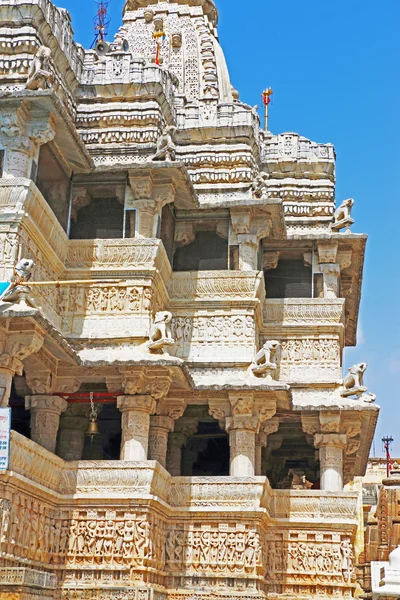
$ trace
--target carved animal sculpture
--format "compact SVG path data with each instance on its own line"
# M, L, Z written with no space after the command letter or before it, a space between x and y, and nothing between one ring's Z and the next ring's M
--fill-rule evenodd
M277 366L276 362L277 356L277 352L280 347L280 343L275 340L268 340L263 346L256 355L255 359L253 363L250 368L254 375L261 376L269 376L276 370Z
M156 342L160 340L172 339L170 324L172 320L172 314L167 311L162 311L157 313L153 324L151 327L149 336L150 342Z
M253 194L256 198L258 198L262 197L264 189L266 188L266 182L269 177L270 176L266 173L259 173L254 180L251 187Z
M164 128L162 133L158 139L156 148L156 152L152 158L152 160L158 160L175 161L176 149L173 139L176 131L176 127L172 126L168 126Z
M275 361L277 352L280 346L279 342L275 340L268 340L256 355L255 360L255 365L263 365L265 364L277 366Z
M348 369L349 373L344 377L343 384L346 390L361 388L363 387L363 376L365 371L367 367L367 363L360 363L355 365Z
M334 215L334 225L340 222L347 221L351 219L351 210L354 204L354 200L350 198L351 199L344 200L340 206L335 210Z
M14 271L15 271L13 282L16 285L29 281L32 275L31 271L34 265L34 261L30 259L21 259L17 264Z
M45 46L40 46L37 51L32 61L26 85L25 84L26 89L34 90L42 88L46 88L51 79L50 64L51 50Z
M33 298L30 297L29 293L30 289L26 284L30 279L32 274L31 272L34 265L34 261L30 259L21 259L14 269L14 273L9 287L1 297L1 300L7 302L18 302L22 301L26 303L28 301L31 306L38 308Z

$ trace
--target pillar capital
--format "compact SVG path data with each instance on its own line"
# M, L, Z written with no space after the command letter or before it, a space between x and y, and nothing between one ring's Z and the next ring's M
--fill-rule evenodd
M34 394L36 395L25 396L25 410L45 410L51 412L57 412L60 414L66 410L68 406L68 402L64 399L60 397L47 394Z
M314 443L316 448L328 447L329 446L336 447L342 449L346 447L347 441L347 436L343 434L331 433L317 433L314 437Z
M147 395L152 396L156 401L166 397L171 386L172 380L167 369L162 367L152 370L149 375L144 367L128 368L119 369L122 376L122 388L125 394L133 396L138 395Z
M152 415L150 418L150 423L151 429L164 429L168 432L172 432L174 428L174 424L175 422L173 418L168 416L162 415Z
M61 414L67 409L68 402L58 396L44 395L25 396L25 408L31 411L31 439L49 451L54 453L56 448L56 444Z
M162 416L167 416L175 420L176 420L182 417L186 408L187 404L184 399L176 398L165 398L158 401L156 410L156 414Z
M259 419L257 416L238 415L231 417L226 418L226 430L228 433L233 430L244 430L255 433L259 433L260 425Z
M273 417L261 423L260 431L268 436L278 431L280 422L278 417Z
M235 416L238 415L252 415L254 406L254 393L250 391L251 392L231 392L228 394L231 407L231 414Z
M155 412L156 408L156 401L151 395L145 395L137 394L135 395L126 395L117 397L117 407L122 413L131 411L147 413L149 415Z
M24 366L22 361L30 355L39 351L45 339L35 331L24 333L15 333L0 338L0 343L2 347L3 351L0 355L0 407L4 407L8 406L11 389L12 379L15 374L22 375Z

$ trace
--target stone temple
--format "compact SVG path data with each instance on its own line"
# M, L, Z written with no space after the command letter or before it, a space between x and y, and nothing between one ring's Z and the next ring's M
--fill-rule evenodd
M122 25L112 43L87 51L74 42L69 13L46 0L2 0L0 6L0 278L10 284L0 300L0 403L12 412L9 465L0 472L0 599L12 600L219 600L352 598L361 592L356 570L363 543L363 518L358 481L365 471L379 409L364 383L364 362L342 373L343 348L355 345L366 235L351 232L353 200L335 201L335 152L331 144L318 144L295 133L273 134L261 128L257 109L241 102L231 82L217 34L218 11L212 0L126 0Z

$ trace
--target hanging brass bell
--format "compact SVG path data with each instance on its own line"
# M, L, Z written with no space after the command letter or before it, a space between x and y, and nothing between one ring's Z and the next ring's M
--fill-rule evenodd
M100 433L98 427L98 423L95 416L90 417L90 423L89 423L87 431L86 430L86 435L91 437L95 436L100 435Z

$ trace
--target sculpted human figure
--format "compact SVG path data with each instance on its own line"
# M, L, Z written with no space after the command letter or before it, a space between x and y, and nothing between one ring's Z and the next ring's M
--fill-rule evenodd
M50 62L51 52L49 48L45 46L40 46L37 51L32 61L28 76L28 79L25 85L25 88L31 90L44 89L48 88L52 79L52 75L50 69Z
M253 363L250 368L253 374L260 377L264 377L272 378L272 375L276 372L277 366L278 351L280 347L280 342L275 340L268 340L263 346L256 355Z
M156 152L152 157L152 161L156 160L175 161L176 153L176 146L173 140L177 128L173 126L166 126L163 130L160 136L157 141Z

